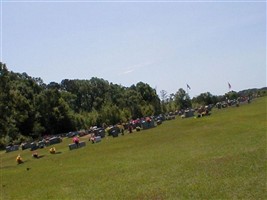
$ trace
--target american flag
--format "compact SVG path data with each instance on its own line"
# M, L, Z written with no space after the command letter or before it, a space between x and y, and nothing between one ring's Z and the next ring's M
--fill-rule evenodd
M192 88L187 84L187 88L190 89Z
M231 89L231 85L228 81L228 85L229 91Z

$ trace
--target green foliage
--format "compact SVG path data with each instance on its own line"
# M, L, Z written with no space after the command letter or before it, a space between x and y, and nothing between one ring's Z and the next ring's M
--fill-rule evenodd
M120 112L121 112L119 108L117 106L110 103L108 103L104 105L100 111L101 115L100 113L101 122L103 122L107 124L115 124L119 122L120 122L121 118L119 117L121 116Z
M231 100L239 98L238 97L238 93L234 91L231 91L225 94L225 96L226 98Z
M32 132L33 130L33 133L35 133L37 137L41 135L43 135L41 134L45 132L45 128L38 122L34 122L33 128Z
M219 101L217 97L212 95L211 93L207 92L206 93L202 93L198 96L193 98L192 101L193 107L199 107L205 105L215 104Z
M123 108L121 112L121 120L122 122L126 122L130 120L131 118L132 120L132 116L130 110L127 108Z
M191 103L189 95L181 88L176 92L176 93L174 97L174 101L176 106L179 110L182 109L186 109L191 107Z
M38 138L46 134L58 134L76 130L85 129L96 125L100 126L104 123L111 125L146 116L157 115L163 112L172 112L178 109L185 109L191 107L192 103L203 104L215 103L219 98L215 97L209 93L202 94L191 101L187 93L181 88L174 94L167 95L166 91L161 91L162 103L160 100L155 89L151 88L147 83L140 82L130 87L125 87L94 77L89 80L73 80L65 79L58 83L52 82L47 85L43 83L42 78L34 78L24 73L19 73L9 72L5 64L0 63L0 138L10 138L15 141L21 136ZM226 94L229 99L237 98L238 93L233 92ZM250 95L255 94L260 95L259 91L255 90L244 91Z
M146 106L142 106L141 109L142 116L152 116L153 114L154 112L155 114L155 110L154 110L152 105L144 105Z

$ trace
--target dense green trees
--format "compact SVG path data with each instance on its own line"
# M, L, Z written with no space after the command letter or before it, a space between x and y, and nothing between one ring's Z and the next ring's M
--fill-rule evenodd
M17 74L12 72L9 72L4 64L0 63L0 109L1 113L0 120L0 127L1 141L8 142L21 136L31 134L36 122L35 98L35 94L39 93L41 89L41 86L38 86L34 79L30 77L25 73L21 74Z
M165 114L167 111L167 113L179 110L183 110L192 107L191 101L189 96L184 89L180 88L174 95L173 93L168 96L167 93L167 91L163 90L160 92L162 100L161 104L162 110Z
M192 101L192 105L193 103L194 107L198 107L202 105L217 104L215 103L219 101L218 97L212 95L211 93L207 92L206 93L202 93L198 96L193 98Z
M106 124L114 124L122 122L126 122L131 119L171 112L178 110L201 105L214 104L219 100L225 98L232 99L237 97L238 93L232 92L222 97L213 96L209 92L201 94L191 100L187 93L181 88L174 94L167 95L167 91L163 90L160 92L161 100L158 96L155 89L151 88L147 83L140 82L130 87L126 87L108 82L108 81L94 77L89 80L74 80L64 79L60 83L52 82L47 85L43 83L42 78L35 78L31 77L25 73L16 73L8 71L6 65L0 62L0 146L6 144L11 141L17 140L21 141L28 137L35 138L45 134L58 134L81 129L88 129L90 126Z
M151 115L159 114L161 111L161 104L155 90L147 84L140 82L128 88L94 77L89 80L73 80L65 79L60 83L51 82L48 85L44 84L41 78L32 78L25 73L21 74L17 73L9 72L5 64L0 63L0 109L1 113L0 120L0 133L1 143L22 139L29 136L35 138L45 134L57 134L82 129L86 129L93 125L114 124L121 122L125 122L132 118L136 118Z

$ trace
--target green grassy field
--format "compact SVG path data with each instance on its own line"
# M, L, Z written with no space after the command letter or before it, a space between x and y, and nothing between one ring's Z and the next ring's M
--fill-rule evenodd
M86 147L71 151L67 148L72 139L64 139L62 143L55 146L59 154L49 155L49 147L37 151L43 157L39 159L33 159L29 150L6 153L1 151L1 191L0 198L4 200L23 199L138 199L233 199L266 199L266 105L267 97L254 99L251 104L244 104L239 107L230 108L219 110L214 109L211 116L196 119L192 118L183 119L179 118L170 121L166 121L161 125L155 128L114 138L108 137L96 144L89 143L87 139L80 139L87 142ZM15 159L19 152L26 163L17 166Z

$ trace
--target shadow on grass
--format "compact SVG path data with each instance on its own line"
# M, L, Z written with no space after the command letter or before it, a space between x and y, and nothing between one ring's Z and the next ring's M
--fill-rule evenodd
M36 157L33 156L34 159L39 159L45 157L45 155L38 155L40 156Z
M61 153L63 152L57 152L53 153L50 153L50 155L62 154Z
M23 161L23 162L19 164L17 163L13 165L1 166L0 165L0 169L8 169L15 168L15 167L23 165L23 164L28 162L28 160L27 160Z
M45 157L45 155L41 155L37 157L39 158L38 159Z
M6 166L1 166L0 169L6 169L15 168L18 164L14 165L10 166L12 165Z

